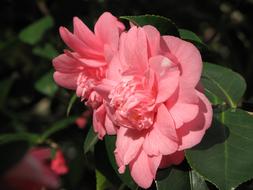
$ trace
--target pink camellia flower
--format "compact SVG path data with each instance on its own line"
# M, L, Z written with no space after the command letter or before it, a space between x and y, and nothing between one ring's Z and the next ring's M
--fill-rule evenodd
M48 164L48 160L50 159L51 153L50 149L46 148L34 148L27 153L22 160L5 173L3 179L5 190L40 190L44 188L49 189L58 189L60 186L60 180L58 176L55 172L51 170Z
M199 89L199 84L202 68L202 62L200 54L196 47L192 44L173 36L160 36L160 33L153 27L148 25L143 27L133 27L127 32L121 34L119 51L113 58L106 74L106 79L103 79L101 84L97 85L95 89L105 101L99 110L100 115L93 119L93 124L102 137L106 130L108 134L117 134L115 154L120 173L124 173L126 165L129 165L131 174L136 183L143 188L149 188L156 175L157 169L166 167L172 164L179 164L184 158L184 150L192 147L200 142L206 130L210 127L212 115L212 111L210 103L204 95Z
M114 54L118 49L118 45L120 33L124 30L124 25L118 21L116 17L107 12L105 12L98 20L94 28L94 33L90 31L86 25L77 17L73 18L74 30L73 34L65 28L60 26L60 36L72 51L65 50L65 53L60 55L53 60L53 65L56 71L54 74L54 79L57 84L68 89L75 90L78 97L81 97L81 101L86 100L88 105L94 108L98 108L102 102L102 98L92 89L105 77L105 71Z
M56 174L61 175L66 174L68 172L68 168L66 164L64 156L61 150L57 150L55 156L53 160L52 158L51 164L51 168Z

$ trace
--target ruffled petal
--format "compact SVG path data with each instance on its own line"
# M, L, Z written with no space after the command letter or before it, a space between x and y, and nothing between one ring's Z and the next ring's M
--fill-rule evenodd
M181 72L180 83L182 83L185 85L195 88L200 79L202 68L202 61L200 53L196 47L191 43L183 40L179 38L172 36L163 36L163 39L166 45L169 50L169 53L176 58L181 68Z
M117 133L116 148L114 153L115 153L116 160L119 167L119 172L122 173L125 171L121 169L124 168L125 168L125 165L128 165L136 156L139 152L143 143L144 139L144 135L140 132L126 128L122 127L118 129Z
M98 133L98 138L102 140L105 134L106 134L105 125L105 121L106 113L104 105L101 105L98 109L94 110L93 115L93 127L95 132Z
M83 69L83 65L74 59L70 57L65 54L62 54L53 59L53 65L56 71L58 71L64 73L77 73L82 71Z
M115 135L117 132L117 128L116 127L112 122L106 114L105 123L105 128L108 135Z
M143 26L143 28L146 34L148 43L148 51L149 57L150 57L154 56L158 54L160 50L160 39L161 37L159 31L154 27L150 25L145 25L147 26Z
M131 175L136 183L141 187L146 189L150 187L155 177L156 173L157 170L161 160L161 155L155 157L151 157L147 155L144 151L141 151L138 155L129 165Z
M53 76L54 80L58 85L68 89L75 90L77 87L77 80L79 73L62 73L57 71L55 72L54 72Z
M74 17L73 21L74 27L74 35L75 35L81 40L88 46L91 48L101 52L103 51L103 44L98 40L94 34L78 17Z
M207 98L206 98L204 94L197 92L200 101L199 102L199 110L198 114L195 118L195 119L189 122L184 124L182 127L177 130L178 135L181 139L181 142L179 146L179 150L182 150L190 148L194 146L199 143L204 135L206 130L211 126L212 116L212 110L211 105Z
M114 17L111 13L107 12L106 12L101 15L96 23L94 28L95 32L95 35L105 44L107 44L111 46L114 51L117 50L119 41L119 35L122 30L124 30L124 25L118 21L116 17Z

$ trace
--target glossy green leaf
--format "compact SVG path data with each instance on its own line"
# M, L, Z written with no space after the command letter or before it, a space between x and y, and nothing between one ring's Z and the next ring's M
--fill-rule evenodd
M190 166L206 179L216 185L221 190L228 190L235 189L240 184L252 178L253 178L253 116L242 110L229 109L219 113L215 113L213 124L208 130L200 144L193 148L186 151L186 156Z
M117 174L124 184L125 184L130 188L133 190L134 190L138 187L137 186L133 180L130 174L129 169L126 169L125 173L123 174L119 174L118 169L118 167L115 160L114 153L115 148L116 136L105 136L105 143L108 156L111 164L113 168Z
M42 37L48 29L52 28L54 24L53 18L49 16L45 16L47 17L42 18L28 26L21 31L19 35L19 39L23 42L27 43L31 45L33 45L40 41Z
M176 167L170 167L170 168L162 170L159 171L157 175L158 176L156 181L155 181L157 189L158 190L168 190L168 186L170 190L208 190L208 188L204 180L199 174L192 170L193 171L182 170Z
M57 90L58 90L58 86L55 83L53 77L53 70L51 70L51 71L47 73L38 80L35 84L35 89L41 93L51 97L53 97Z
M47 43L43 46L36 46L33 50L33 54L34 54L41 57L46 59L51 60L58 55L58 52L57 51L51 44Z
M85 154L89 151L93 149L95 144L96 144L98 140L98 136L97 135L94 131L92 126L91 126L87 135L84 142L84 152Z
M157 28L161 34L162 35L170 35L179 36L179 33L176 25L169 19L165 17L154 15L143 15L139 16L122 16L119 18L127 20L134 24L138 26L151 25Z
M197 47L202 48L208 49L206 48L208 48L203 42L196 34L189 30L183 29L179 29L180 38L187 41L194 43Z
M230 69L217 65L208 63L204 63L204 66L201 80L204 86L206 92L208 92L208 96L212 102L213 103L219 103L223 102L230 106L232 108L236 108L244 93L246 89L246 84L244 79L239 74L235 72Z
M76 94L73 94L68 104L67 111L67 116L69 116L71 110L73 105L77 99L77 98Z
M48 138L57 132L62 130L68 127L75 122L75 121L77 117L73 116L69 117L65 119L63 119L59 121L58 121L51 126L45 131L44 132L40 137L40 141L43 142Z

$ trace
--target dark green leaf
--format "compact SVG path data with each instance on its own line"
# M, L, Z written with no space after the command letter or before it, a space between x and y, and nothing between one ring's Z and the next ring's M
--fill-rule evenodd
M54 124L45 131L40 137L40 141L43 142L49 137L55 133L62 130L66 128L70 125L74 123L77 117L73 116L72 116L70 117L69 117L65 119L59 121Z
M156 183L157 190L167 190L169 186L169 190L208 190L207 186L203 178L200 176L194 171L185 171L180 169L176 167L170 167L170 168L163 170L159 171Z
M38 80L35 84L35 89L41 93L51 97L53 97L57 90L58 90L58 86L55 83L53 77L53 70L47 73Z
M123 174L119 174L118 171L118 167L115 160L114 154L115 146L116 136L106 136L105 139L105 143L108 156L111 164L113 168L119 177L122 181L124 183L130 188L133 190L134 190L138 187L137 186L130 175L129 169L126 169L125 173Z
M244 79L238 73L234 72L230 69L217 65L208 63L204 63L204 67L202 75L202 82L204 85L205 91L208 92L208 97L212 96L210 100L213 104L223 102L227 104L232 108L236 108L245 91L246 87L246 84Z
M49 29L53 27L54 23L54 22L52 18L53 17L47 16L43 18L42 18L28 26L21 31L19 35L19 39L23 42L27 43L31 45L33 45L40 41L45 32Z
M51 44L47 43L44 46L40 47L41 46L36 46L33 50L33 52L34 54L43 58L45 58L49 60L50 60L58 55L58 52L56 50Z
M179 29L180 38L187 41L194 43L197 47L202 48L208 49L206 48L208 48L196 34L191 31L184 29Z
M97 142L98 141L98 137L96 133L94 131L92 126L91 126L87 135L84 142L84 152L85 154L89 151L94 148L94 146Z
M74 93L70 100L68 104L67 111L67 116L69 116L71 109L73 105L77 99L76 93L75 95Z
M202 175L206 179L213 183L222 190L230 190L236 188L240 184L252 178L253 176L253 131L253 116L242 110L229 109L229 110L219 113L215 113L215 115L212 127L208 131L200 144L190 150L186 151L187 160L192 168Z
M176 25L169 19L165 17L154 15L143 15L139 16L122 16L119 18L127 20L138 26L151 25L157 28L161 34L162 35L170 35L179 36L179 33Z

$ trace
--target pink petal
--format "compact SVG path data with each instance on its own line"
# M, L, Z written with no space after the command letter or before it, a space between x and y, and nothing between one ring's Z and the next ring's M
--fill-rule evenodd
M199 81L200 79L202 68L202 61L201 56L198 50L194 45L179 38L172 36L164 36L163 39L171 54L176 57L177 60L180 65L181 69L181 79L180 83L182 83L188 86L195 87Z
M55 73L54 71L53 77L55 81L58 85L68 89L75 90L77 87L77 80L79 73L61 73L57 71Z
M160 50L160 39L161 37L159 31L154 27L150 25L145 25L147 26L143 26L143 28L146 34L148 42L149 57L151 57L158 54Z
M83 68L81 63L80 63L74 59L70 57L65 54L62 54L53 59L53 65L56 71L58 71L64 73L77 73L81 71L82 71Z
M122 67L120 63L119 56L117 55L115 55L112 60L108 67L108 69L106 74L106 78L110 80L116 81L120 81L122 72Z
M104 136L106 133L105 127L104 124L105 126L105 121L106 113L104 105L101 105L98 109L94 110L93 115L93 127L95 132L98 133L98 138L102 140Z
M111 80L103 79L101 83L94 87L94 90L102 97L107 101L109 97L108 97L111 91L115 85L115 82Z
M85 65L89 67L95 67L93 68L101 67L107 65L107 61L106 63L105 60L101 59L91 59L79 58L79 61L83 63Z
M176 90L178 88L179 82L179 76L180 74L178 68L174 66L172 62L170 64L170 60L167 58L163 56L154 56L156 57L152 57L149 59L149 63L152 70L156 73L158 80L158 92L156 102L157 103L165 102Z
M121 51L123 51L123 55L125 62L129 68L131 70L136 72L134 73L142 74L146 71L148 67L147 40L146 35L143 29L142 28L132 27L128 32L125 37L124 46Z
M177 130L178 136L181 137L181 143L179 147L179 150L184 150L192 147L199 143L202 139L204 135L206 130L211 126L212 116L212 110L211 105L207 98L202 93L198 92L197 93L200 101L199 102L199 112L195 119L189 122L184 124L182 127Z
M115 156L118 157L116 160L120 160L122 162L117 164L119 165L117 166L121 167L126 165L134 159L140 150L144 140L144 135L140 132L126 128L122 127L120 127L117 132L117 138L116 143Z
M60 33L61 37L66 44L74 51L85 57L89 58L100 59L104 57L103 54L103 52L99 52L94 50L89 47L83 42L74 35L68 31L65 27L60 27Z
M199 110L199 106L195 104L191 104L176 102L172 108L170 109L170 113L172 117L175 122L176 126L176 128L180 128L183 124L191 121L197 117Z
M168 167L172 165L177 165L181 163L184 159L184 152L182 151L179 151L175 152L175 153L163 156L161 162L159 166L159 168L164 168Z
M144 151L149 155L156 155L156 156L161 154L165 155L174 153L178 148L177 136L174 124L172 119L166 107L162 104L158 109L156 122L155 122L153 127L147 135L146 134L145 140L143 146Z
M116 128L116 127L109 118L110 117L106 116L105 121L105 128L108 135L115 135L117 131Z
M143 151L141 151L138 155L129 165L131 175L136 183L141 187L146 189L150 187L155 177L156 172L161 160L161 156L154 157L150 157Z
M119 22L116 17L114 17L111 13L107 12L104 12L99 18L95 25L95 34L104 44L108 44L109 45L115 50L117 50L119 41L119 35L122 30L124 30L124 25Z
M74 25L74 35L75 35L81 40L88 46L91 48L101 52L103 51L103 44L97 38L94 34L94 33L90 31L90 30L78 17L74 17L73 21Z

